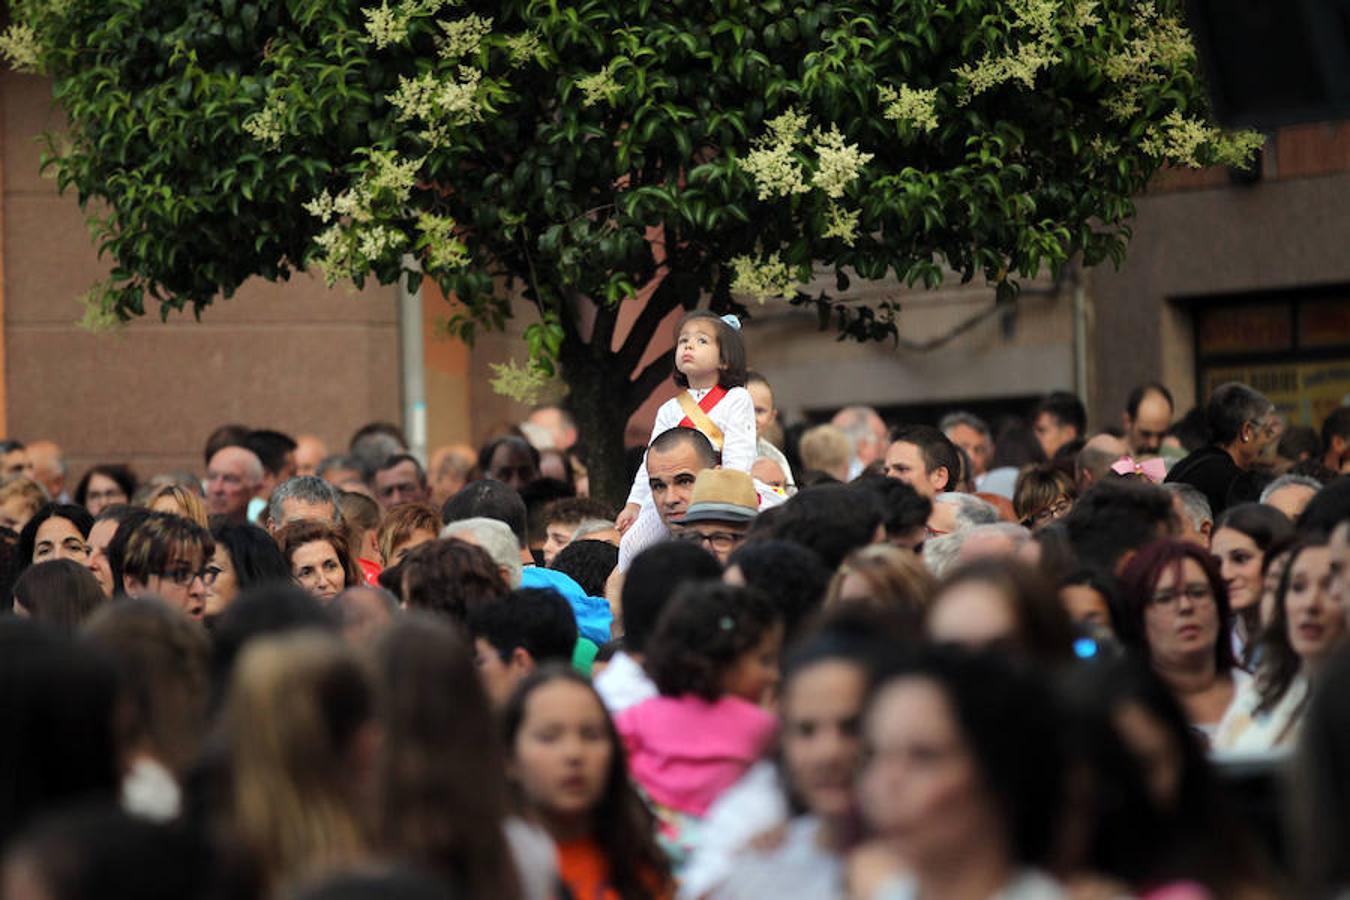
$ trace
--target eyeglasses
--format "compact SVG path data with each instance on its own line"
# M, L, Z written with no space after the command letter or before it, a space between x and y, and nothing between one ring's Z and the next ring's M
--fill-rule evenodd
M222 570L214 565L210 565L200 570L193 570L189 568L179 568L172 571L163 573L162 577L179 586L189 586L196 578L201 578L204 585L209 586L213 584Z
M1061 496L1057 500L1022 520L1022 524L1026 527L1031 527L1034 523L1043 525L1062 518L1071 511L1073 504L1071 499Z
M714 532L707 534L702 534L695 530L690 529L675 536L679 539L691 543L710 546L714 551L723 552L733 549L745 538L743 534L723 532Z
M1213 591L1207 583L1197 583L1186 584L1180 591L1174 588L1158 592L1149 599L1152 606L1173 606L1179 598L1183 596L1194 606L1198 607L1210 604L1214 599Z

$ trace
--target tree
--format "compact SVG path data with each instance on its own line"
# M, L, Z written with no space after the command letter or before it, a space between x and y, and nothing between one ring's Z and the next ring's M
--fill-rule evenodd
M70 124L68 137L52 139L46 162L84 204L94 200L93 233L115 263L110 278L86 297L93 324L143 315L147 296L165 314L191 306L197 313L253 275L274 279L317 264L332 281L429 277L460 302L449 329L464 340L505 323L515 301L533 306L539 320L525 329L529 361L501 373L504 385L525 388L560 368L592 456L592 486L601 497L619 500L623 423L672 369L669 355L639 370L644 351L669 312L701 303L732 312L777 298L817 309L822 325L861 341L896 336L895 303L864 306L797 290L819 267L835 273L841 292L856 277L937 285L945 268L996 285L1000 302L1014 302L1018 280L1078 257L1086 266L1123 258L1133 197L1161 164L1241 163L1260 138L1222 135L1208 125L1194 52L1174 0L834 0L393 0L250 0L19 0L2 45L12 60L49 73ZM641 292L647 302L625 340L614 345L619 308Z

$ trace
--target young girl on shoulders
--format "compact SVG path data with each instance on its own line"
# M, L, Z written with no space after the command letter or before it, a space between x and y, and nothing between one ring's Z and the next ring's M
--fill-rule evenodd
M621 713L616 723L627 748L631 773L650 801L661 823L662 843L678 865L698 844L698 823L715 800L768 751L776 735L777 719L763 706L778 680L778 660L784 633L782 616L765 596L751 589L730 586L717 582L701 582L680 588L661 618L647 648L645 666L661 694Z
M654 821L628 780L624 751L612 720L589 682L566 665L552 664L540 667L519 685L504 713L509 778L524 813L540 820L557 845L559 873L571 896L583 900L668 900L674 892L666 859L654 839Z
M720 453L722 467L750 472L756 457L757 435L753 400L745 386L747 377L746 351L740 333L739 321L733 316L720 317L708 310L693 310L681 319L676 330L674 382L683 390L659 408L650 440L673 427L695 428L705 434ZM626 505L616 521L620 530L626 530L636 519L643 506L652 503L645 460L636 476Z

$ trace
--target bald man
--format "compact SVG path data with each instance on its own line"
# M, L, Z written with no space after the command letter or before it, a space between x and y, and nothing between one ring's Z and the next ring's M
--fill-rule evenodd
M1075 462L1076 479L1080 493L1106 476L1114 463L1129 452L1128 446L1124 440L1103 432L1089 439L1077 456Z
M249 502L254 498L263 482L264 474L263 466L258 456L248 449L237 446L227 446L217 451L208 463L207 480L207 502L208 512L213 515L224 515L230 522L243 523L247 521Z
M307 434L297 438L294 456L297 476L315 475L320 462L329 455L326 444L316 436Z
M448 498L462 489L477 462L477 451L466 444L450 444L437 448L431 455L427 473L430 484L433 504L438 510Z

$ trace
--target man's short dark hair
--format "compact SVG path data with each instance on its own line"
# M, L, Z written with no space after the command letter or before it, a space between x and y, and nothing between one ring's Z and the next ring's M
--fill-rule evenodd
M851 551L871 543L883 518L878 503L870 492L839 484L829 484L803 489L780 507L772 525L772 536L799 544L815 552L831 571L836 570Z
M694 428L675 427L662 432L650 444L648 452L666 453L681 446L688 446L693 448L707 469L719 464L719 455L710 440L701 432Z
M1175 409L1173 398L1169 390L1159 382L1149 382L1135 387L1129 394L1126 404L1126 412L1132 420L1137 417L1139 407L1145 398L1151 393L1160 395L1167 403L1170 409Z
M531 459L536 475L540 464L540 455L538 450L524 438L514 434L507 434L488 441L480 448L478 458L478 467L480 472L485 475L490 471L492 460L498 449L503 446L507 446L524 453Z
M1237 382L1228 382L1216 388L1211 395L1206 406L1205 418L1211 444L1225 446L1237 440L1241 434L1243 426L1249 422L1258 422L1273 411L1273 404L1265 396L1244 384Z
M249 432L242 445L258 457L267 473L274 476L281 472L286 463L286 455L296 450L297 443L286 434L272 430L257 430Z
M482 604L471 610L468 623L470 635L488 642L503 661L508 661L517 647L527 650L537 664L549 661L570 662L578 637L575 615L570 605L558 592L550 588L527 588L514 590L501 601Z
M686 583L721 578L722 568L716 558L699 546L689 542L667 541L648 548L634 558L625 577L621 599L625 651L643 654L648 639L653 632L657 621L678 587Z
M441 512L442 523L447 525L464 519L483 517L498 520L508 525L517 537L522 547L527 546L526 524L527 520L526 507L518 492L502 482L492 479L482 479L470 483L448 499L443 506Z
M1106 479L1095 484L1080 497L1069 514L1062 520L1068 540L1078 564L1112 574L1117 563L1127 551L1136 550L1170 532L1174 514L1170 493L1155 485L1128 479Z
M1350 406L1344 405L1335 409L1325 418L1321 430L1321 448L1323 453L1330 451L1333 438L1338 437L1350 441Z
M1087 417L1085 407L1076 395L1065 391L1055 391L1043 398L1036 407L1033 414L1033 420L1043 413L1048 414L1061 426L1071 426L1077 429L1077 433L1081 436L1086 434Z
M953 491L961 478L963 468L960 454L955 444L939 430L931 426L913 424L900 426L891 434L891 441L909 443L918 447L923 458L926 471L930 474L940 468L945 468L948 474L947 484L938 491Z
M549 568L570 576L589 596L604 597L605 583L618 562L618 548L604 540L573 540L557 554Z
M420 461L413 455L406 453L390 455L375 469L376 473L386 471L406 462L411 462L414 466L419 485L425 487L427 483L426 472Z
M870 473L857 479L849 485L852 489L865 491L872 495L881 510L883 526L890 537L898 537L926 525L932 510L932 502L921 495L910 485L897 479Z

